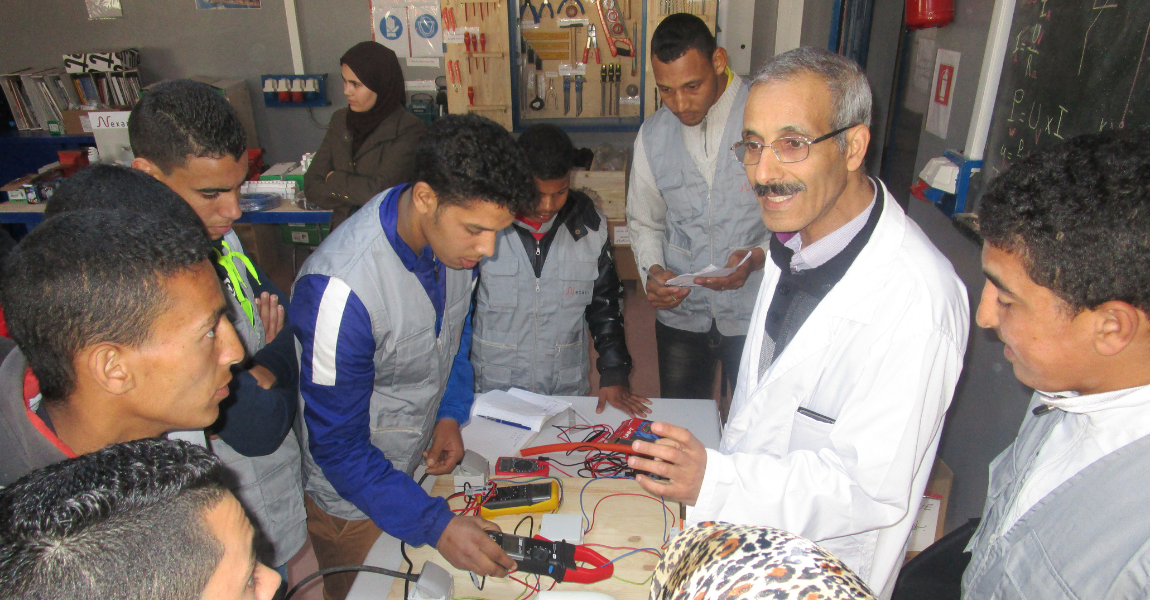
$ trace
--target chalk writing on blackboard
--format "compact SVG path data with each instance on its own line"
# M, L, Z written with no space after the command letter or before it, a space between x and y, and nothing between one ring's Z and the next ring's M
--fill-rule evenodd
M1150 3L1145 0L1017 0L985 152L984 177L991 178L1041 147L1081 134L1116 128L1150 126L1150 68L1146 69L1150 38Z

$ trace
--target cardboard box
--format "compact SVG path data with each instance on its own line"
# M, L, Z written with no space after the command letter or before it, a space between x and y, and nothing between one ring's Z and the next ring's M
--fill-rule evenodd
M610 242L613 246L630 246L630 234L626 220L620 220L608 219L607 223L608 229L608 234Z
M280 226L283 243L289 244L311 246L317 246L330 235L331 229L330 223L288 223Z
M953 471L941 460L936 458L924 493L923 501L919 508L915 524L912 529L904 563L908 561L932 544L942 538L946 534L945 521L949 496L953 483Z
M597 207L606 215L609 220L626 220L626 212L627 173L619 171L577 171L573 174L572 183L572 189L585 188L594 191L598 197Z
M38 174L29 174L16 179L0 187L0 192L5 200L12 202L26 202L27 198L23 185L32 181Z
M188 78L193 80L203 82L216 88L228 101L236 111L245 130L248 148L260 148L250 96L245 79L232 79L201 75L195 75Z
M299 166L299 163L295 162L285 162L274 164L261 174L259 179L263 181L276 180L283 180L286 174Z

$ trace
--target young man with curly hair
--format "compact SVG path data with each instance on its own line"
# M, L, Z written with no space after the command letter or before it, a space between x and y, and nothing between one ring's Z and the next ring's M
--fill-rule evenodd
M1150 499L1145 483L1150 477L1150 132L1135 130L1078 136L1020 161L992 182L979 207L979 221L983 239L982 264L986 279L976 323L998 333L1018 380L1036 390L1016 440L991 463L989 492L982 520L967 549L973 554L961 581L963 598L1145 598L1150 560L1150 521L1143 516Z
M647 415L649 400L630 393L631 358L626 345L621 302L622 291L608 237L606 218L585 193L569 189L575 151L567 134L554 125L542 124L528 127L517 140L528 158L537 192L537 203L531 210L516 215L514 224L498 233L494 256L481 262L475 313L475 330L472 354L477 392L516 387L547 395L585 395L589 392L587 337L589 332L599 356L597 362L600 381L598 412L609 404L637 418Z
M75 600L137 600L152 599L271 600L280 582L280 576L256 560L253 545L256 532L240 504L223 483L224 473L220 460L200 446L179 441L145 439L117 444L36 470L0 492L0 518L6 525L0 541L0 600L55 598Z
M455 516L442 498L430 498L411 477L422 457L430 475L448 473L464 454L460 428L469 418L473 394L469 313L477 263L494 252L496 234L511 224L514 215L532 207L535 190L526 158L509 134L494 122L474 115L450 116L435 121L416 148L414 181L383 191L339 227L304 264L294 287L288 315L299 345L301 372L300 398L305 422L303 441L309 529L320 567L361 563L382 530L412 545L433 544L452 565L482 575L505 575L515 564L483 531L496 526L477 517ZM354 576L325 576L325 598L343 599L354 580Z

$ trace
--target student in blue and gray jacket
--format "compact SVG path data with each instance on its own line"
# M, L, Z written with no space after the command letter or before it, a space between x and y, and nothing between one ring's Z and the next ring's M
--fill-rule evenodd
M516 565L483 531L497 526L478 517L455 516L442 498L430 498L411 477L422 458L430 475L448 473L464 454L460 426L468 420L473 399L469 313L477 263L493 253L496 235L534 201L534 188L524 154L501 126L480 116L468 115L440 118L429 129L416 149L414 182L383 191L342 224L303 265L287 312L300 349L301 380L300 393L305 425L303 439L308 527L320 568L361 563L382 530L412 545L433 544L452 565L482 575L503 576ZM354 579L354 575L325 576L325 598L344 598Z

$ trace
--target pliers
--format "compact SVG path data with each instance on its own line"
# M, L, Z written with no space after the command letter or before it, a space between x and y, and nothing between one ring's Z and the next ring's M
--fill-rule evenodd
M585 10L580 0L573 0L578 7L581 14L586 14ZM558 6L557 10L561 12L564 6L569 0L563 0Z
M536 25L540 22L540 16L533 4L531 0L527 0L521 7L520 14L520 21L522 21L524 15L527 8L530 8L533 16L533 20Z
M543 0L539 8L539 15L541 16L544 8L550 11L550 15L553 20L555 17L555 11L550 3L550 0Z
M586 47L583 56L583 63L587 64L588 62L590 50L594 49L597 64L601 64L601 60L600 51L598 47L596 33L596 25L590 24L588 30L588 35Z

